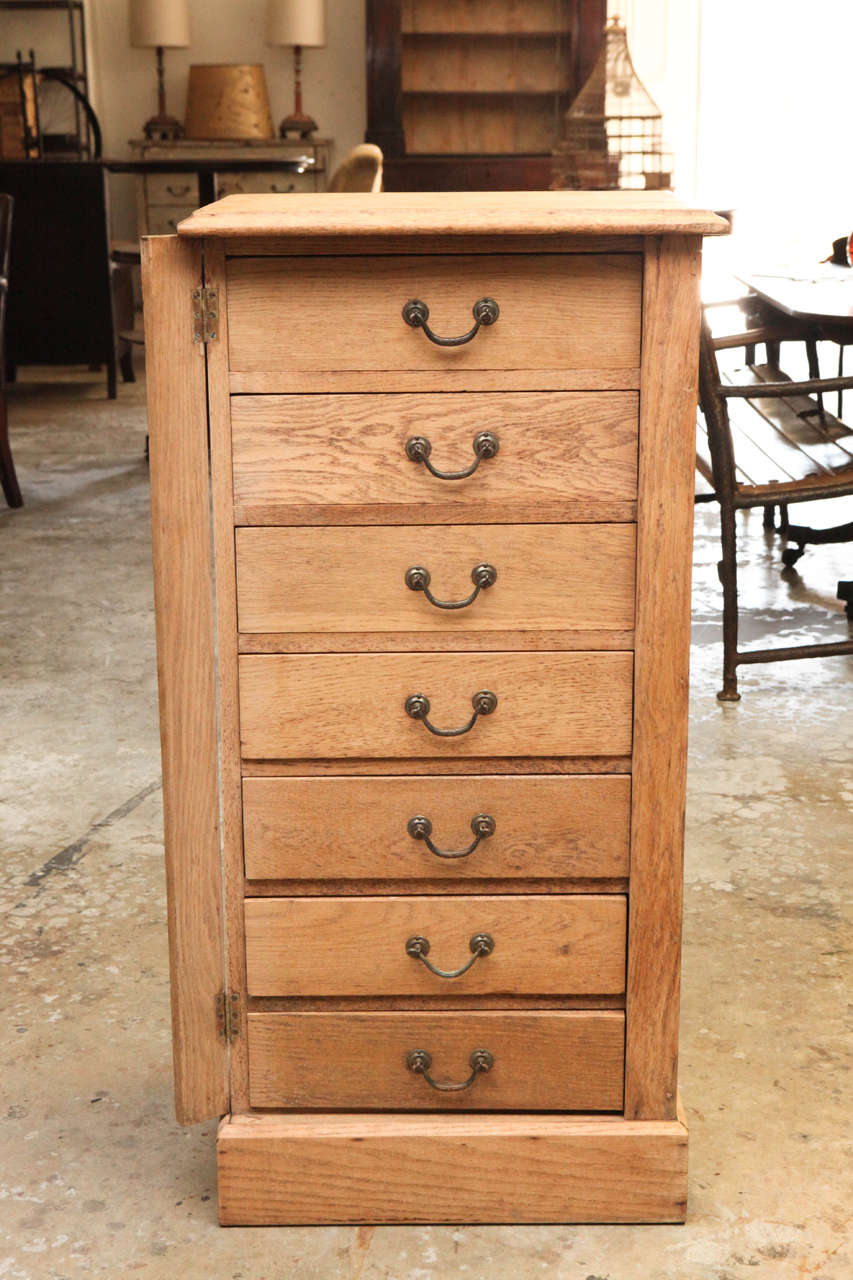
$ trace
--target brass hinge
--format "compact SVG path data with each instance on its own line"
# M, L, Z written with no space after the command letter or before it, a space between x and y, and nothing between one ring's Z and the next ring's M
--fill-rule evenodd
M192 290L193 343L207 343L217 339L218 319L218 291L213 288L198 287Z
M216 995L216 1017L218 1033L227 1043L231 1043L240 1034L240 1005L239 992L223 991Z

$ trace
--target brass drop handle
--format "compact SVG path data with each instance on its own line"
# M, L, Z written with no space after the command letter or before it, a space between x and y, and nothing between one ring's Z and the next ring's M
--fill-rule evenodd
M497 695L488 690L480 690L472 696L473 715L465 725L456 729L441 729L431 724L428 718L431 705L428 697L420 692L407 697L404 706L407 715L416 720L420 720L431 734L442 737L454 737L463 735L471 730L479 717L492 714L498 705Z
M474 567L471 572L471 579L474 584L474 589L466 598L456 601L443 601L434 596L430 590L431 576L429 570L422 566L413 566L406 570L405 583L411 591L422 591L431 605L442 610L460 610L472 604L481 591L490 588L497 581L497 570L491 564L483 563Z
M479 1074L489 1072L494 1064L494 1057L487 1049L475 1049L469 1056L470 1075L467 1080L459 1083L444 1083L436 1081L429 1073L432 1063L432 1055L422 1048L408 1052L405 1064L412 1073L422 1076L431 1089L442 1092L454 1092L466 1090L472 1085Z
M429 460L432 449L431 441L426 437L418 435L408 439L405 446L406 455L412 461L423 464L432 475L443 480L460 480L471 476L477 469L481 461L495 457L499 450L499 439L492 431L484 430L475 435L472 446L475 456L474 462L467 468L454 472L445 472L436 468Z
M478 846L481 841L492 836L496 829L495 819L490 815L481 813L473 816L470 825L476 839L465 849L452 852L439 850L431 839L433 828L431 821L426 816L418 815L409 819L407 826L408 833L414 840L423 840L434 855L444 859L457 859L469 856Z
M473 339L481 327L489 327L499 319L499 307L496 301L489 297L482 297L473 305L472 312L475 323L469 331L459 337L443 338L435 334L428 324L429 308L426 303L419 299L411 299L403 306L402 315L406 324L414 328L422 328L427 338L436 345L444 347L458 347L466 344Z
M429 939L419 935L412 936L406 941L405 950L407 955L420 960L431 973L445 979L453 979L463 975L473 966L478 958L490 955L494 949L495 944L492 936L486 933L476 933L468 942L473 957L459 969L448 971L437 968L427 958L430 948Z

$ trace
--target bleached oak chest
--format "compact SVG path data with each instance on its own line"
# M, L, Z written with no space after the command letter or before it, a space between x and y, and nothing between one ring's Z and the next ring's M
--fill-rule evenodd
M177 1114L187 1124L218 1115L219 1213L222 1223L674 1221L685 1216L687 1131L677 1112L677 1039L700 237L726 225L656 195L545 193L232 197L196 213L172 236L145 240L143 253Z

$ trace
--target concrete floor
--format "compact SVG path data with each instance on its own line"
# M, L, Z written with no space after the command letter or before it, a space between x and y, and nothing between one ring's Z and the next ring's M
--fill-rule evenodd
M213 1123L182 1131L173 1121L154 648L142 386L121 387L118 403L105 401L102 378L74 373L64 383L24 382L11 399L12 438L27 506L18 512L1 511L4 753L0 782L4 867L2 1075L5 1113L0 1140L1 1280L74 1280L78 1277L229 1280L520 1280L540 1276L578 1280L849 1280L853 1275L850 1068L844 1018L848 1009L853 785L850 722L853 664L841 658L747 670L740 706L717 704L720 658L715 513L702 509L697 518L681 1087L691 1127L690 1221L673 1227L548 1227L220 1229L215 1220ZM853 576L852 548L811 552L785 581L755 515L742 526L748 639L797 641L839 636L848 625L833 594L838 575Z

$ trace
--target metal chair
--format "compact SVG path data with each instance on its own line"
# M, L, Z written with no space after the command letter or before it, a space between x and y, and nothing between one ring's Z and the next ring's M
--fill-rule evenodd
M7 504L11 507L18 508L24 505L16 474L8 436L7 396L6 391L6 349L5 345L7 300L12 226L14 202L12 196L0 193L0 480Z
M853 640L783 648L739 650L736 539L736 512L760 506L765 511L765 527L774 528L787 542L781 556L786 567L791 567L809 545L853 541L853 522L823 530L791 524L788 519L788 504L853 495L853 432L811 397L853 388L853 377L814 378L794 383L775 364L751 365L737 372L742 381L732 385L721 378L715 351L743 346L752 354L757 345L766 345L768 356L777 354L780 341L803 340L802 332L782 326L754 328L730 337L713 339L707 319L703 317L700 350L699 397L707 433L710 460L698 449L697 468L713 486L713 492L699 498L720 503L722 558L717 568L723 589L723 687L717 696L722 701L738 701L737 670L739 665L815 657L853 654ZM734 422L728 406L732 400L741 406ZM780 507L781 525L774 526L775 506Z

